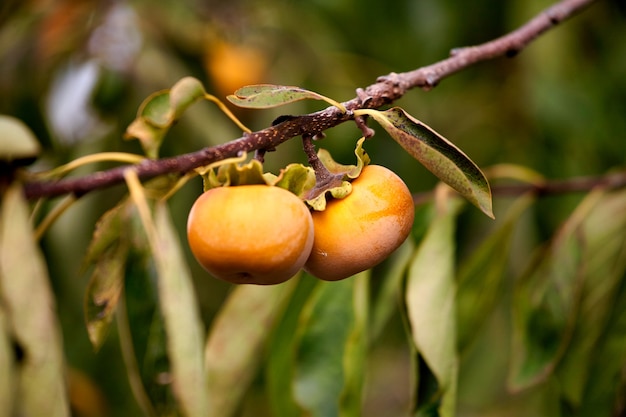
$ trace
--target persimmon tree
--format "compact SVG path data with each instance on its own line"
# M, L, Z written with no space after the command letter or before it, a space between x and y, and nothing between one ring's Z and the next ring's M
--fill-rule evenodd
M483 44L453 49L448 58L414 70L381 75L372 85L356 88L356 97L345 102L305 87L253 81L226 91L228 105L196 77L185 75L157 92L148 92L124 130L125 144L138 144L134 153L115 149L90 153L48 168L33 129L12 115L0 117L0 408L12 415L106 415L97 380L80 371L63 335L69 322L56 315L59 286L48 271L54 268L54 240L47 235L90 195L108 193L98 219L90 221L90 243L62 262L75 264L85 279L82 326L93 350L93 363L114 345L134 402L129 408L147 415L224 416L238 415L311 416L375 416L378 375L372 370L394 326L404 329L402 375L381 389L402 391L404 412L415 416L473 415L473 410L514 415L622 415L626 409L626 351L624 298L626 294L626 171L616 164L605 174L552 180L526 165L500 160L490 167L474 161L441 129L434 130L399 103L417 89L432 90L454 74L516 56L546 32L592 5L592 0L564 0L545 9L512 32ZM173 150L177 126L194 117L194 108L211 105L241 133L241 137L198 149ZM574 194L579 199L542 241L520 244L519 231L547 199L567 199ZM412 199L401 179L378 164L395 169L377 142L391 138L415 166L424 167L437 182L428 189L411 187ZM186 227L194 256L218 277L241 285L205 284L216 279L196 265L173 207L184 192L199 200ZM251 114L276 112L270 125L254 130L246 126ZM268 232L292 225L308 229L286 242ZM337 140L346 144L351 161L339 163L342 151L330 149ZM281 155L280 150L301 138L300 154ZM300 238L287 260L270 261L291 243ZM210 49L228 63L230 56L222 41ZM327 108L297 115L291 110L324 103ZM228 74L211 59L208 74ZM220 298L211 314L206 312L205 299ZM234 54L262 61L252 50L240 50ZM376 223L383 213L394 212L392 221ZM355 202L339 216L330 210ZM279 280L266 265L280 265ZM234 83L247 83L247 78L233 73ZM341 258L339 263L323 265L331 255ZM461 244L463 232L473 234L468 244ZM298 215L294 221L285 212L295 207ZM521 247L525 252L521 259L510 255ZM338 138L332 129L340 126L347 127ZM338 218L322 224L324 214ZM280 167L273 172L267 167L271 161ZM369 216L368 204L378 210Z

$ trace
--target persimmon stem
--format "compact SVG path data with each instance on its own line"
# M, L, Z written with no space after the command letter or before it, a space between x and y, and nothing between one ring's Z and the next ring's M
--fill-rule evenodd
M309 164L313 169L315 171L316 181L319 184L323 184L329 181L333 176L330 172L319 159L313 143L313 135L309 134L303 134L302 136L303 148L307 156Z

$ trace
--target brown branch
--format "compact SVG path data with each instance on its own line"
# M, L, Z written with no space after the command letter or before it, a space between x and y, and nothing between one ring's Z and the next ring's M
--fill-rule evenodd
M342 104L349 110L345 115L334 106L312 114L290 118L266 129L251 133L227 143L195 152L157 160L148 160L136 165L127 165L75 178L69 178L56 181L34 181L25 183L25 195L30 199L71 194L80 196L93 190L107 187L124 182L125 169L134 169L142 180L166 174L178 173L183 174L205 165L237 155L241 151L249 152L257 150L271 149L292 138L304 134L317 134L354 118L351 111L362 108L378 108L398 100L410 89L419 87L427 90L434 87L444 78L478 62L505 56L514 56L541 34L590 5L595 0L562 0L544 11L513 32L481 45L454 49L449 58L416 70L399 74L393 73L379 78L376 83L364 89L357 89L357 97Z
M493 184L491 187L492 196L508 197L506 196L517 196L528 193L533 193L538 196L556 195L569 193L586 192L598 188L603 188L607 190L626 188L626 170L599 176L584 176L576 177L560 180L553 180L535 184L523 183L509 184L511 183ZM433 191L414 193L413 198L415 205L425 204L433 199Z

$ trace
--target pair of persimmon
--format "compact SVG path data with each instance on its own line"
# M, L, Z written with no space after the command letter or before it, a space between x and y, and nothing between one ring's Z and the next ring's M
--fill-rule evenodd
M302 200L292 193L280 187L265 185L249 185L213 188L201 195L194 204L189 214L187 230L190 247L196 259L212 276L232 283L277 284L288 280L302 268L321 280L341 280L379 264L404 242L410 232L414 217L414 208L411 194L404 182L389 169L376 165L367 165L352 183L352 191L346 198L329 200L324 211L311 211Z

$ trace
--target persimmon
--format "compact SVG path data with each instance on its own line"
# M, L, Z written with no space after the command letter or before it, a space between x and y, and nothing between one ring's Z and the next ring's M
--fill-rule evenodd
M243 185L237 186L213 188L200 195L193 205L189 214L187 226L188 241L192 252L200 264L214 277L233 283L242 284L258 284L265 285L281 283L291 278L302 268L310 253L314 238L312 218L308 209L302 200L290 192L279 187L266 185Z
M403 243L410 233L414 218L414 206L411 193L402 179L389 169L376 165L368 165L352 183L352 191L346 198L328 201L325 211L312 212L315 234L313 248L304 268L308 272L318 278L331 281L343 279L373 267L381 262Z

